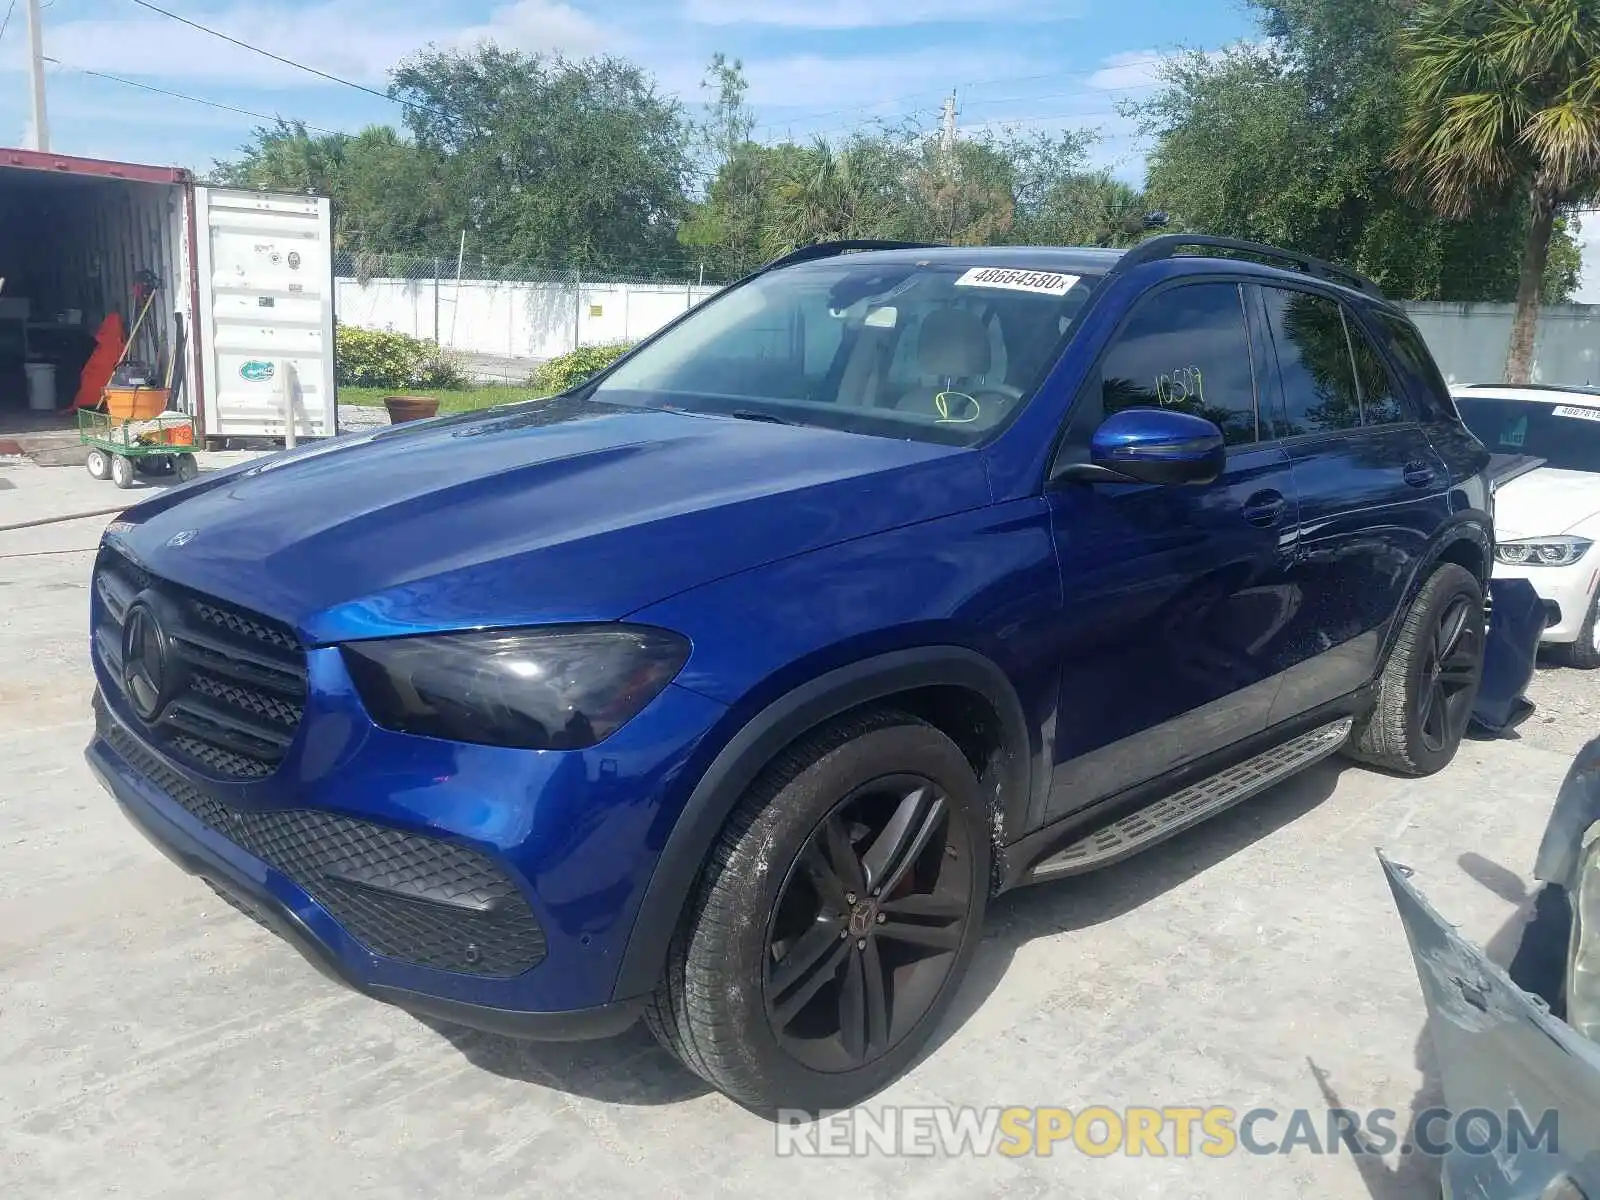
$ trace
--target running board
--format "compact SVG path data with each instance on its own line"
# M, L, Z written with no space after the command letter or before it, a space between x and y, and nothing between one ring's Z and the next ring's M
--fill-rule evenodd
M1024 885L1072 876L1104 867L1138 853L1229 808L1285 780L1338 750L1345 743L1353 726L1353 718L1345 717L1274 747L1221 772L1201 780L1112 822L1037 863L1021 880Z

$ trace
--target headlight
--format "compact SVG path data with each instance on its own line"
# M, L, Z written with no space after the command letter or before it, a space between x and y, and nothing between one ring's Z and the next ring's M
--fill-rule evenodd
M1593 544L1591 540L1569 536L1547 537L1497 543L1495 554L1497 561L1511 565L1567 566L1579 561Z
M343 644L342 657L370 714L377 723L392 730L462 742L532 749L568 750L591 746L605 739L633 717L668 685L688 658L687 640L659 629L613 624L409 637Z

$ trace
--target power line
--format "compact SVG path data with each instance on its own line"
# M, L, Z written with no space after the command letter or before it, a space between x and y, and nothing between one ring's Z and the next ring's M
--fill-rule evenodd
M11 0L6 12L4 19L0 21L0 39L3 39L5 33L15 9L16 0Z
M330 82L352 88L382 100L405 107L437 112L441 111L428 106L414 103L349 79L338 76L300 62L290 59L187 18L145 0L130 0L134 4L196 30L289 67L299 70Z
M280 115L271 115L169 90L126 78L80 67L46 56L43 61L68 71L113 82L170 98L177 99L269 122L277 122L285 119ZM296 123L322 134L338 135L339 131L322 128L302 121Z

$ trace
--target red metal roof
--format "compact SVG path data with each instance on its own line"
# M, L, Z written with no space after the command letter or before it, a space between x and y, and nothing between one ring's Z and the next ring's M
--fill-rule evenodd
M190 182L190 174L185 168L131 164L110 160L82 158L54 153L20 149L0 148L0 169L15 168L56 173L106 177L139 182L175 184Z

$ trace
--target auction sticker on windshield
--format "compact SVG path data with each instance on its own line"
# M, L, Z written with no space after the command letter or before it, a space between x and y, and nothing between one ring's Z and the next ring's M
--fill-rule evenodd
M971 269L954 283L959 287L983 287L1064 296L1080 280L1080 276L1045 272L993 267Z
M1593 408L1562 405L1553 407L1553 415L1563 417L1595 421L1600 421L1600 407Z

